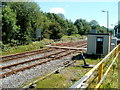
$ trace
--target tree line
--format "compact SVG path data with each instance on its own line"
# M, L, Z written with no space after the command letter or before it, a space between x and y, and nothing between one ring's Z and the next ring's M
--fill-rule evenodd
M95 20L93 20L89 22L84 19L78 19L74 22L73 22L70 20L66 19L66 17L62 14L47 13L42 11L37 3L33 2L3 2L2 5L2 15L0 16L2 19L2 40L4 44L17 45L28 44L32 42L37 40L36 35L36 31L37 29L41 29L42 30L41 39L47 38L48 39L59 39L63 36L65 35L69 36L75 34L86 35L91 32L92 29L96 29L98 33L106 33L107 31L108 30L104 27L99 25L97 21Z

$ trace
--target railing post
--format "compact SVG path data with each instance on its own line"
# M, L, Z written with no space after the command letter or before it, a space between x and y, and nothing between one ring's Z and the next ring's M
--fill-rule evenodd
M114 54L116 55L114 57L117 55L118 49L117 47L114 52L116 52Z
M103 63L101 63L99 67L98 78L98 82L101 80L103 71Z

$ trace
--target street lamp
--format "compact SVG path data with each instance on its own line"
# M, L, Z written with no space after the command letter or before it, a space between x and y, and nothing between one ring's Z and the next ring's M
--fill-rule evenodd
M109 11L105 11L103 10L101 11L107 13L107 33L109 30Z

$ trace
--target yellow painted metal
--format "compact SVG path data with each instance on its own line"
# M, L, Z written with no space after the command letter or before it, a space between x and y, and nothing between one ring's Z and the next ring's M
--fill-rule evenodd
M102 77L103 67L103 62L107 60L107 58L113 54L114 54L115 57L117 53L118 54L120 50L120 44L114 48L110 53L105 56L105 58L104 58L93 68L87 73L86 72L85 76L90 76L99 66L99 74L98 79L99 77L98 81L100 81ZM101 84L98 83L96 87L97 88L99 88ZM108 73L109 69L108 70L106 73Z
M98 78L98 82L101 80L103 71L103 63L101 63L99 67L99 73Z
M116 50L118 50L116 49L120 47L120 44L114 48L110 53L105 56L105 58L104 58L93 68L87 73L86 72L85 76L88 76L92 74L104 61L106 61L109 56Z
M108 72L117 58L119 54L120 53L118 53L110 65L102 78L96 86L95 88L99 88L102 82L106 76Z
M95 66L87 73L86 72L85 76L83 76L79 83L81 83L79 85L85 81L88 80L90 75L92 75L95 70L98 69L99 66L99 71L98 80L99 82L95 88L98 89L96 88L101 89L99 88L101 84L108 72L112 66L114 62L116 59L117 57L119 61L120 59L119 60L120 54L119 56L120 52L120 44L118 45L109 53ZM103 68L103 64L105 61L109 61L107 60L112 61L112 62L109 66L107 70L103 76L102 78ZM77 83L76 85L78 85Z
M99 83L102 77L103 71L103 63L101 63L99 67L98 74L98 81ZM99 86L99 88L100 88L100 87Z

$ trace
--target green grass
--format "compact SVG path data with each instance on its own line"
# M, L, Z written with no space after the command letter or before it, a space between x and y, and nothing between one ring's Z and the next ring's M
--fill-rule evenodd
M27 51L40 49L45 48L47 47L45 45L53 43L53 40L44 39L44 40L34 42L28 45L23 45L11 47L8 45L4 45L4 49L2 49L2 56L12 54L23 52Z
M35 84L37 85L36 88L68 88L72 85L87 73L91 68L83 68L81 67L83 63L83 61L82 60L78 60L75 64L70 66L63 70L58 74L54 74L47 78L41 81L39 81ZM99 61L94 59L90 60L92 59L87 59L88 64L95 64Z
M1 53L0 51L1 56L12 54L20 53L23 52L33 50L45 48L47 47L45 45L49 44L54 43L54 41L49 39L44 39L40 41L37 41L33 42L28 45L23 45L11 47L9 44L4 45L4 43L3 45L1 41L0 43L0 47L4 47L5 48L1 49ZM76 41L84 38L87 36L81 36L77 34L69 36L64 36L58 41L55 43L59 42L63 42Z
M119 77L118 70L118 64L117 63L119 62L116 61L111 68L106 77L104 81L103 82L101 87L104 88L118 88L118 82L119 84L118 79L118 75Z
M117 65L118 61L116 60L114 64L113 64L111 68L104 79L100 87L103 88L118 88L118 74L119 76L118 71L118 63ZM90 84L89 88L93 88L97 85L98 81L98 78L97 78ZM108 64L107 62L108 65L103 69L103 76L104 74L108 68L111 63L110 60Z
M52 76L47 78L48 79L35 83L37 84L37 88L54 88L52 87L57 88L61 87L65 88L66 80L65 76L64 76L61 74L53 74Z
M83 61L81 60L77 60L76 63L70 66L63 70L59 73L57 74L53 74L45 79L37 82L34 84L36 84L36 88L69 88L71 86L81 78L90 70L92 69L90 68L82 68L81 66L83 65ZM118 67L117 67L113 69L113 66L107 76L102 85L102 88L117 88L118 86ZM101 60L99 59L86 59L88 65L89 64L95 65ZM96 82L91 83L95 85L92 85L92 89L93 88L97 85L96 84L97 80ZM116 65L117 64L113 65L116 66ZM89 88L91 88L90 86Z
M66 42L71 41L77 41L81 39L86 38L86 36L82 36L78 34L73 34L75 35L67 36L63 36L61 39L61 41L68 41Z

